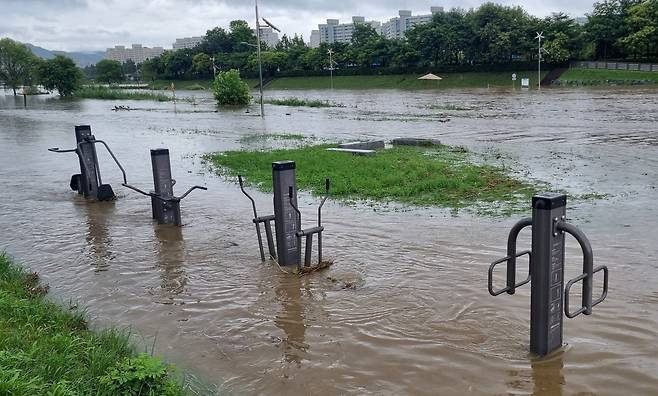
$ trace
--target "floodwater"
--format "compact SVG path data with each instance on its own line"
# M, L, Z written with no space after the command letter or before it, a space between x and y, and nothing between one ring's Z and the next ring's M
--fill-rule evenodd
M346 91L265 92L269 96L299 96L328 99L347 105L343 108L315 109L266 106L267 118L257 117L258 109L216 111L207 93L191 93L198 105L123 101L65 101L44 97L29 98L27 109L22 109L22 98L0 97L0 247L40 274L50 285L53 298L85 306L95 325L130 328L140 344L150 346L190 374L200 394L215 388L227 394L427 394L648 395L658 393L658 205L658 89L637 88L603 90L546 89L542 93L476 90L466 92ZM240 137L265 133L299 133L328 141L358 138L430 137L468 148L506 166L521 177L543 181L574 196L594 198L571 200L567 217L585 231L594 246L595 264L610 267L609 299L595 308L593 315L565 321L565 350L548 359L538 360L529 355L529 286L512 295L490 296L487 291L488 263L504 255L508 230L515 221L530 212L502 218L438 209L328 201L323 212L325 256L336 261L332 269L300 278L281 272L273 263L260 263L249 203L234 181L210 173L199 156L207 152L264 146L263 141L240 142ZM70 175L78 172L75 155L49 153L47 147L73 148L75 124L90 124L95 135L109 144L127 170L129 183L147 188L152 184L149 148L169 147L179 194L193 184L208 186L208 191L196 191L182 202L184 227L177 229L152 224L149 200L120 186L120 173L103 152L100 156L103 180L114 187L119 199L109 203L88 203L68 188ZM579 274L582 258L574 240L567 240L567 279ZM319 198L300 193L300 203L305 225L312 224ZM263 215L272 212L271 196L251 190ZM119 103L139 110L114 112L109 109ZM524 234L518 249L529 247L529 236Z

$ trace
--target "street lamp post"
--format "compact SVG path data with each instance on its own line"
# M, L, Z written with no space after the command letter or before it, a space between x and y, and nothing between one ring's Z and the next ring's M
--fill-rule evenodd
M333 61L332 54L333 56L333 51L330 47L328 50L329 58L329 65L330 75L331 87L332 91L334 87L333 84L333 69L334 71L333 65Z
M260 85L259 83L260 99L260 109L261 117L264 117L263 92L263 75L262 70L261 47L261 33L260 28L261 26L259 21L258 0L255 0L256 31L257 41L256 45L244 42L241 44L252 46L257 48L257 53L259 69L259 77ZM270 27L274 30L280 33L282 31L272 24L266 19L262 18L266 25Z
M258 4L258 0L255 0L255 12L256 20L257 42L257 52L259 68L259 78L260 82L259 86L260 96L260 113L261 117L264 117L263 91L263 77L262 72L261 49L261 39L259 19Z

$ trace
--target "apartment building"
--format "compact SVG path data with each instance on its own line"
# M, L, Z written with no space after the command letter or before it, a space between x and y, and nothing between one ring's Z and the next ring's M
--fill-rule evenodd
M406 32L415 26L420 24L424 24L430 22L435 14L443 12L443 7L431 7L431 13L423 15L412 15L412 11L408 10L400 10L399 15L382 24L381 34L387 38L392 39L400 39L405 37Z
M354 26L357 24L367 24L371 26L379 33L381 27L381 23L377 21L365 21L365 18L361 16L352 16L352 23L340 24L339 19L327 19L327 23L318 25L319 39L319 43L332 43L336 42L347 43L351 42L352 37L354 30Z
M177 38L173 44L172 43L173 50L186 49L193 48L200 44L203 40L205 36L197 36L195 37L191 37Z
M140 44L132 44L132 47L128 48L119 44L113 48L107 48L104 58L124 63L128 60L131 60L137 64L144 62L147 59L153 58L158 56L164 52L164 47L152 47L154 48L145 47Z
M320 43L351 42L352 35L354 30L354 25L360 23L365 23L370 25L380 34L390 39L400 38L404 38L407 31L417 25L430 22L435 14L444 11L443 7L431 7L430 14L418 15L412 15L412 11L408 10L400 10L398 16L391 19L383 24L377 21L365 21L365 17L357 16L352 17L352 23L340 24L339 19L327 19L326 23L318 25L318 30L311 31L311 39L309 45L316 48Z
M320 31L318 30L312 30L310 37L309 46L311 48L315 48L319 47L320 43Z
M275 47L280 41L279 37L277 32L270 27L264 27L260 26L260 34L261 42L265 43L271 48Z

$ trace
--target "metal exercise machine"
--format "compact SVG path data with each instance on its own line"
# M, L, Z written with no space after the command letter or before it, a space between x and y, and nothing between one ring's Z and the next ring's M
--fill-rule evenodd
M103 184L100 171L96 148L96 144L102 144L106 149L121 171L123 176L124 183L126 183L126 173L114 154L106 143L101 140L97 140L91 132L91 127L88 125L75 126L76 148L72 149L62 150L58 148L50 148L49 151L59 153L76 153L79 159L80 169L80 174L75 174L71 177L70 186L72 190L76 191L85 197L103 201L113 200L115 195L110 184Z
M531 282L531 300L530 351L540 356L544 356L562 347L563 343L563 312L569 318L574 318L580 314L591 315L593 307L605 300L608 290L608 268L604 266L593 267L593 252L589 241L582 231L566 221L566 195L553 193L536 194L532 199L532 217L522 219L513 226L509 234L507 246L507 256L492 263L488 272L488 287L490 295L495 296L505 293L514 295L516 288ZM583 273L570 281L564 286L565 233L572 235L580 245L583 253ZM493 271L497 264L507 262L506 287L498 290L493 289ZM531 250L517 252L516 248L519 232L528 226L532 226L532 241ZM582 280L582 307L571 313L569 295L571 287ZM529 258L529 276L524 280L516 284L516 259L527 254ZM603 271L603 290L601 296L594 301L592 295L594 273Z
M260 225L264 224L270 258L276 259L280 266L302 266L301 256L302 238L306 236L304 266L310 266L312 253L312 241L313 235L318 234L318 255L319 263L322 263L322 233L324 229L321 222L321 210L329 195L330 184L329 179L325 179L325 187L326 193L318 208L318 219L317 226L306 229L301 229L301 213L297 206L296 166L294 161L282 161L272 163L273 191L274 214L259 217L254 199L245 191L242 176L238 176L241 191L251 201L254 216L253 220L256 230L261 258L265 262L265 257L261 233ZM276 237L276 246L272 230L272 222L274 222Z
M154 184L154 190L148 193L124 182L122 185L141 194L151 197L152 215L153 219L157 220L158 224L169 224L177 226L182 226L180 206L180 201L196 189L207 190L207 187L198 186L194 186L187 190L182 196L178 197L173 194L173 187L177 182L172 178L169 151L168 149L161 148L150 150Z

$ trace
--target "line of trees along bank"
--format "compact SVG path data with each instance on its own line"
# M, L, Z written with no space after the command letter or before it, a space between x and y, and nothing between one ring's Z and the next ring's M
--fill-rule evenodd
M435 14L431 23L419 25L407 32L405 39L388 39L378 34L367 24L356 24L351 43L322 43L319 48L309 48L300 36L284 37L273 49L265 46L261 57L265 76L299 76L324 74L330 66L337 68L336 74L389 74L423 72L431 69L443 71L499 71L528 68L529 62L536 62L538 54L535 32L543 31L545 36L546 62L560 63L573 59L613 59L658 60L658 0L607 0L595 4L586 24L582 26L561 12L542 19L529 15L522 7L508 7L488 2L473 10L454 9ZM107 60L85 69L88 78L109 83L123 81L126 75L138 75L145 81L160 79L208 79L213 77L213 67L223 70L238 69L244 77L257 77L258 62L254 48L256 37L246 21L231 21L228 30L218 27L208 30L202 43L195 48L166 52L139 65L131 61L124 64ZM45 61L34 57L25 46L4 38L0 43L0 81L13 89L25 85L41 84L47 89L57 89L63 96L70 95L81 82L81 74L70 59L61 57ZM328 49L333 49L333 64L329 66Z
M334 64L339 73L355 74L366 73L396 73L431 69L454 70L483 70L476 65L489 65L493 69L500 69L500 65L534 62L538 57L536 32L544 31L546 53L544 60L551 63L560 63L574 59L658 59L658 0L612 0L595 3L586 24L581 26L562 12L542 19L530 15L521 7L511 7L490 3L471 10L457 9L435 14L431 23L418 25L406 33L406 39L388 39L378 34L367 24L356 24L351 43L322 43L319 48L309 48L300 37L283 36L281 42L273 48L264 47L262 62L265 75L314 75L330 67L327 51L332 48ZM140 68L143 80L209 78L213 75L213 62L220 69L238 69L246 76L256 76L258 64L253 44L257 43L254 32L245 21L232 21L228 30L218 27L208 30L203 42L195 48L167 52L142 64Z
M69 57L59 56L48 60L44 60L36 56L24 45L4 37L0 42L0 81L12 90L15 96L19 87L30 87L38 84L49 90L57 90L61 96L70 96L81 85L83 78L83 73Z

